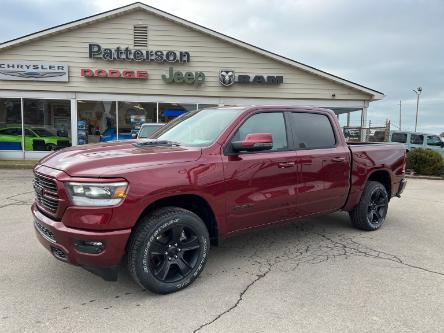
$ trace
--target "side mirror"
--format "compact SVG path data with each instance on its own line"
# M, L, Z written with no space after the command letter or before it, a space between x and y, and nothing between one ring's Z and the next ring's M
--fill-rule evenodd
M236 141L232 142L232 146L233 150L237 152L244 151L250 152L268 150L272 149L273 145L272 134L270 133L253 133L247 135L243 141Z
M137 133L132 133L131 135L133 139L137 139Z

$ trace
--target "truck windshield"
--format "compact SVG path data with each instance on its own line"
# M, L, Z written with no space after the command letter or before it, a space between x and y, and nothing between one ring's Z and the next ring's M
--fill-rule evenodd
M152 137L153 139L173 141L185 146L191 146L202 147L211 145L228 125L240 114L241 109L206 109L188 112L175 119L163 127L156 133Z

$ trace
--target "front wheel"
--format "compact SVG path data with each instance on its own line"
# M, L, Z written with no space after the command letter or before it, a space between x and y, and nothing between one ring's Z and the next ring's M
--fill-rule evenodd
M389 198L385 187L381 183L373 181L369 181L366 185L359 204L349 213L353 226L359 229L369 231L376 230L382 226L385 220L388 209L388 204Z
M200 274L206 263L210 245L208 231L203 221L194 213L178 207L164 207L142 218L134 230L128 246L128 268L135 281L144 288L156 293L165 294L180 290L191 284Z

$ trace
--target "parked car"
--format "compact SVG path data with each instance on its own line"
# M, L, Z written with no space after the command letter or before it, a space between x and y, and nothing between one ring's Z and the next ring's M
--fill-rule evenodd
M137 135L137 138L140 139L144 138L148 138L155 132L160 128L166 124L163 123L143 123Z
M404 144L407 151L416 148L432 149L440 153L444 158L444 143L438 135L417 132L401 131L391 131L390 136L390 141Z
M202 272L209 254L210 242L215 245L225 238L250 230L309 216L342 210L350 213L352 225L359 229L370 231L378 229L384 224L390 199L404 191L406 151L403 144L346 144L336 116L332 111L318 108L255 106L251 107L226 107L191 111L162 127L149 140L118 142L81 147L55 153L41 160L34 169L36 199L31 208L38 240L59 260L84 267L110 280L117 280L117 267L124 260L134 280L142 287L157 293L170 293L189 286Z
M62 136L58 136L45 128L33 127L25 128L25 136L24 140L25 146L25 150L30 151L49 151L70 146L70 141L68 137ZM22 140L22 127L8 127L0 129L0 146L2 150L21 150Z

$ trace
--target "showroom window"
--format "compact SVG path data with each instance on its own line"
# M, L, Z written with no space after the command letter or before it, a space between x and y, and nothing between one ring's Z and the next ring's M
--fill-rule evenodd
M136 137L138 132L140 128L143 123L157 123L157 103L144 103L122 102L118 102L118 136L119 140L130 139Z
M20 99L16 99L0 98L0 150L22 150L22 134L21 107L21 103Z
M179 116L189 111L192 111L197 109L197 104L189 104L169 103L159 103L159 122L164 123L166 123Z
M112 141L117 139L116 116L116 102L110 101L85 101L79 100L77 104L78 118L78 126L77 130L78 134L78 145L93 143Z
M26 151L50 151L66 147L71 146L71 113L69 100L54 100L32 99L23 99L23 108L25 135L24 141Z

